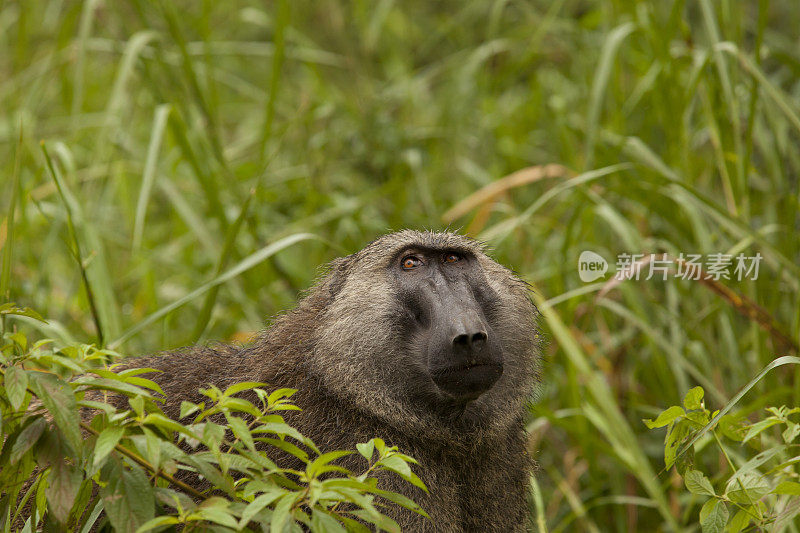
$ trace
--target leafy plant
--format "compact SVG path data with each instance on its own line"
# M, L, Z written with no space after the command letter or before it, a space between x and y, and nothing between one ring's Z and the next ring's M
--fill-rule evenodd
M670 470L674 466L678 474L682 477L687 490L704 502L699 511L699 522L704 533L735 533L755 528L759 530L780 531L800 514L800 483L796 482L800 474L797 464L800 459L791 452L797 447L795 441L800 433L800 425L794 415L800 414L800 408L768 407L765 412L771 414L752 424L745 424L740 414L724 414L719 418L720 411L712 412L704 406L704 388L697 386L688 391L681 406L672 406L661 412L657 418L644 420L649 429L667 427L664 450L665 469ZM704 473L695 456L695 445L701 449L711 442L716 446L727 467L715 473Z
M212 339L241 340L263 326L263 318L290 308L324 262L359 249L388 228L458 228L490 244L494 257L535 285L547 338L542 386L529 425L540 469L538 502L532 509L539 531L678 531L695 526L697 513L679 513L674 486L659 479L651 451L662 446L662 436L639 422L680 392L702 384L707 402L721 405L776 355L798 355L800 326L800 193L800 84L800 12L796 0L714 1L529 0L253 2L27 0L0 4L0 299L25 304L48 317L48 324L14 319L67 346L82 338L128 353L148 353ZM621 254L762 254L758 279L705 281L676 279L584 284L575 271L579 256L590 249L612 263ZM766 405L800 406L800 370L769 375L755 386L752 413Z
M182 424L165 416L159 406L163 392L157 383L140 376L149 369L127 369L115 374L108 366L121 357L118 353L84 344L58 345L49 339L32 342L20 332L3 332L0 348L0 432L3 436L0 451L0 523L6 532L21 525L26 532L44 528L82 532L108 523L117 531L146 532L180 524L187 530L242 531L371 531L365 524L387 531L400 531L396 523L383 513L389 505L398 505L427 516L417 504L401 494L382 490L376 474L397 475L425 491L425 486L410 468L416 461L378 438L358 445L357 452L364 457L365 470L358 475L336 464L336 460L356 451L324 451L285 422L279 412L299 408L290 402L294 389L268 391L259 383L237 383L223 391L213 386L200 392L208 399L200 403L183 402L180 419L190 418L191 423ZM276 454L289 454L306 466L299 471L279 467L273 460ZM33 311L8 304L2 307L2 314L38 317ZM117 409L108 401L111 394L127 398L128 409ZM246 391L254 401L241 397Z

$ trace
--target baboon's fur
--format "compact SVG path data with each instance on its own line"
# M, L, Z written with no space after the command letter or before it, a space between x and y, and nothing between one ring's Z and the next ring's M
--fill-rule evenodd
M222 388L237 381L255 381L299 389L293 399L303 410L286 412L287 421L309 437L323 450L354 449L356 443L378 436L420 461L415 471L431 490L427 495L394 475L381 480L385 488L405 493L423 506L434 521L399 508L389 513L405 530L448 532L473 531L523 531L528 521L527 490L533 462L527 454L523 423L526 399L532 391L537 372L536 310L529 298L527 285L507 269L489 258L478 243L457 234L405 231L381 237L357 253L336 260L293 310L280 317L251 344L242 348L220 345L193 348L131 360L125 366L152 367L164 372L147 376L159 383L167 394L166 414L177 419L181 399L202 400L196 391L212 382ZM489 289L498 296L492 310L494 330L503 345L504 372L493 388L458 412L437 412L418 400L426 389L418 380L413 354L406 353L399 339L398 316L402 315L387 268L399 250L413 245L474 253ZM355 471L364 471L367 462L355 453L340 462Z

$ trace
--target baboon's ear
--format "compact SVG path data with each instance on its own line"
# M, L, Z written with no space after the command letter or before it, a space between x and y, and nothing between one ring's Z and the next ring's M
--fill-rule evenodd
M328 280L327 287L332 298L336 296L342 288L346 280L349 268L353 260L353 255L349 256L338 258L329 263L328 274Z

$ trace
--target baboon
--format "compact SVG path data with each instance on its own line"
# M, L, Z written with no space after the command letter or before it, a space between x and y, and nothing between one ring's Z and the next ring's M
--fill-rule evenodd
M429 495L393 475L381 480L384 488L406 494L424 507L432 521L399 507L387 513L406 531L465 532L524 531L528 521L527 491L533 463L526 450L523 418L538 372L537 310L529 298L529 287L510 271L488 257L479 243L458 234L406 230L380 237L355 254L335 260L294 309L276 319L273 325L246 347L212 345L130 360L125 366L152 367L163 372L147 376L160 384L168 396L165 413L177 419L181 400L202 401L197 390L212 383L222 388L239 381L256 381L299 390L293 398L302 411L287 411L287 420L324 450L348 449L377 436L420 461L414 470L429 488ZM358 472L365 467L365 460L356 454L340 460L342 465Z

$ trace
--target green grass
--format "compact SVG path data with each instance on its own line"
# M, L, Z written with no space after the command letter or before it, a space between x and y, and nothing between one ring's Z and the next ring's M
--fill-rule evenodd
M800 329L800 150L800 13L793 0L753 1L423 1L214 2L26 0L0 3L0 244L0 297L35 309L51 321L43 334L64 339L95 340L134 355L208 339L239 339L294 302L326 260L357 249L382 232L402 228L463 228L488 241L496 258L534 283L547 339L543 385L533 410L531 448L538 462L538 523L550 531L650 531L697 523L698 503L663 466L662 436L640 422L681 401L688 388L702 384L711 410L721 407L774 358L795 353L774 331L797 343ZM766 310L755 317L705 284L677 279L623 282L604 294L577 278L577 257L586 248L613 260L619 253L762 253L759 280L722 280L722 284ZM767 373L734 408L746 416L768 405L800 405L798 370L790 364ZM490 201L482 192L469 213L447 221L442 215L471 194L513 171L555 162L567 168L562 174L522 181ZM705 471L724 475L725 465L710 453ZM728 451L735 464L745 456L733 443Z

